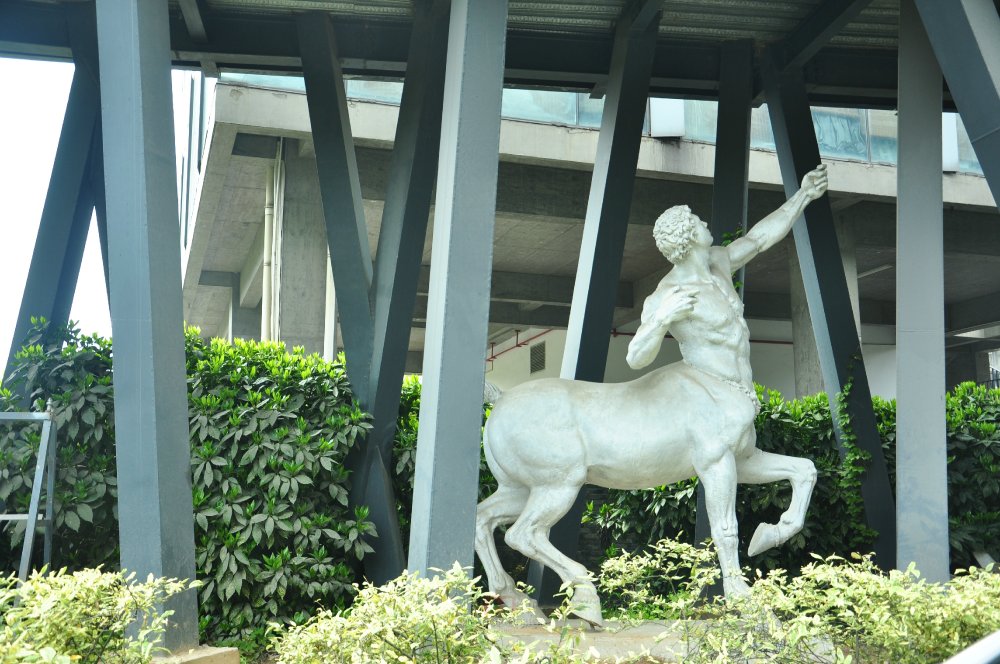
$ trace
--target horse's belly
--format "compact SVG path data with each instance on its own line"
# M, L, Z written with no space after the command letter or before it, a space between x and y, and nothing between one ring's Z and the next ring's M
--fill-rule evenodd
M683 480L692 477L695 473L688 447L681 445L672 445L662 440L657 444L643 445L621 449L610 446L597 444L598 449L590 449L588 456L587 483L604 487L619 489L637 489L650 488Z

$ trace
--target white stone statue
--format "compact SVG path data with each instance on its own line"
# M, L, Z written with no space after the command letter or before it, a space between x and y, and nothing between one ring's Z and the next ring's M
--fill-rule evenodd
M627 363L637 370L653 361L668 330L678 340L683 360L658 369L630 382L614 384L548 378L526 383L505 392L494 407L483 434L486 459L499 484L497 491L478 505L475 547L485 569L491 591L510 607L529 599L500 565L493 538L495 527L512 523L504 538L511 547L557 572L564 583L572 584L577 615L595 625L602 625L600 602L585 567L559 552L548 540L550 528L568 511L584 483L619 489L643 489L676 482L697 475L704 487L709 520L722 571L725 596L747 593L737 553L736 484L790 481L794 493L778 524L759 524L748 550L751 556L782 543L801 530L817 474L811 460L763 452L755 447L754 419L760 408L751 376L749 336L742 303L732 284L732 273L785 237L806 206L827 191L827 169L821 165L804 177L801 189L779 208L725 248L716 246L706 224L684 206L671 207L657 219L653 232L657 247L674 266L644 303L640 326L628 349Z

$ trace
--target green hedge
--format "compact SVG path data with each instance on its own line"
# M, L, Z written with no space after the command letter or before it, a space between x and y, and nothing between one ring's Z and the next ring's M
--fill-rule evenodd
M353 398L342 363L331 364L275 343L205 341L189 330L186 343L197 575L204 584L199 592L203 630L207 638L262 635L268 622L303 617L314 612L318 604L333 608L347 603L360 576L358 562L369 549L361 536L374 531L365 509L348 510L349 477L342 464L349 449L363 438L370 423ZM111 343L96 336L86 337L73 328L59 333L36 328L7 379L8 386L21 388L39 410L51 398L59 433L56 534L53 559L56 566L117 568L118 561ZM0 498L21 512L26 509L39 428L19 426L0 430ZM22 523L0 555L0 564L12 570L24 529ZM0 410L20 410L20 403L6 390L0 393Z

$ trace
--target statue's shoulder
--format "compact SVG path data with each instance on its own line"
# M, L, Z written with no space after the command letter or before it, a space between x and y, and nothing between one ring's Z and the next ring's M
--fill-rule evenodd
M709 258L711 267L720 271L727 273L731 273L731 261L728 249L723 246L716 245L712 247L709 253Z

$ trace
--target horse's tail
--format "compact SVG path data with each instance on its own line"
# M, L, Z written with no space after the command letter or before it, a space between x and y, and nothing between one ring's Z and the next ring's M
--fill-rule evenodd
M484 392L483 396L484 402L495 404L501 398L503 391L500 387L488 381L486 381L484 385Z

